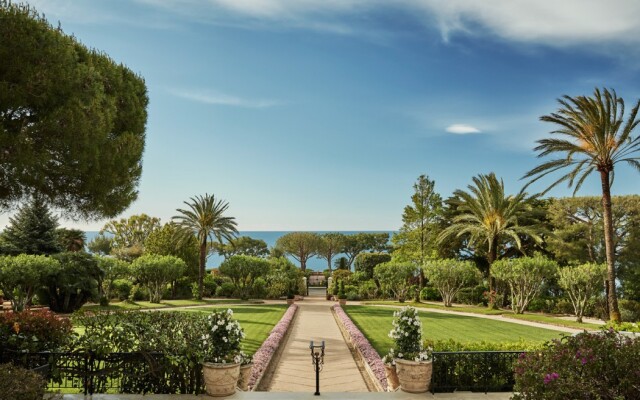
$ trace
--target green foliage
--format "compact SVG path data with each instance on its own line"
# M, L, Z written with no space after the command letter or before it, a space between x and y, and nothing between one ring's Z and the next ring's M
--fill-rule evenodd
M15 216L9 219L9 224L2 234L2 245L4 253L13 255L22 254L34 254L45 255L57 253L61 251L56 231L58 224L57 218L53 216L40 196L35 196L31 201L20 208Z
M204 291L203 293L204 297L211 297L215 296L216 290L218 286L218 284L215 279L211 274L207 274L204 278L203 283L204 287ZM192 297L197 297L197 295ZM197 283L196 286L197 288Z
M359 283L357 287L358 291L358 297L361 299L375 299L377 296L379 291L378 287L373 279L372 279Z
M443 259L441 260L430 260L425 262L423 270L431 285L435 287L441 295L444 306L450 307L455 297L462 288L467 287L476 283L480 280L480 273L473 263L468 261L461 261L449 259Z
M311 232L292 232L282 236L277 239L275 247L279 249L284 253L291 256L300 263L300 269L305 272L306 269L306 263L308 259L318 254L318 250L321 244L321 240L318 234Z
M333 232L321 234L320 236L320 240L317 251L317 256L322 259L326 259L328 268L330 271L332 267L332 260L335 256L343 251L345 240L345 235L341 233Z
M393 339L395 345L393 351L398 358L412 360L418 357L422 349L422 324L418 315L418 311L414 307L407 306L394 312L392 325L393 329L389 332L389 336Z
M31 304L34 296L39 288L44 285L47 276L60 268L59 262L55 259L41 255L30 255L23 254L16 256L6 256L0 257L0 288L4 293L4 297L12 301L12 307L14 311L21 311Z
M122 301L128 299L131 293L133 285L129 280L125 279L117 279L113 281L111 288L111 292L118 300Z
M387 233L371 233L362 232L344 236L342 252L347 257L347 269L350 269L357 255L365 251L378 252L383 252L388 250L389 234Z
M149 292L150 303L161 303L163 291L169 283L178 279L183 275L186 269L186 265L183 260L173 256L162 256L153 254L149 254L136 259L131 265L131 269L133 274L139 282L145 286Z
M409 281L410 278L414 277L417 271L414 265L410 263L387 262L377 265L374 269L374 277L380 284L383 294L386 294L392 292L395 298L402 302L405 299L410 286Z
M467 341L463 342L450 339L442 340L428 340L430 339L424 341L424 347L431 347L433 351L444 352L477 351L537 351L544 348L544 343L537 341L528 341L522 339L518 341L503 341L499 342L487 341Z
M637 373L637 361L640 356L640 341L622 336L611 330L594 333L582 333L549 343L547 348L542 351L523 353L514 366L516 383L513 398L519 400L555 400L574 399L578 393L580 398L599 399L630 399L637 398L640 377Z
M262 258L242 255L235 255L225 260L220 266L219 273L230 278L234 285L236 291L242 299L248 299L257 278L266 276L269 272L270 264L267 260Z
M220 255L227 259L236 255L242 255L256 257L266 258L269 254L268 246L264 240L252 238L248 236L241 236L224 243L216 242L212 243L212 249Z
M219 297L231 297L234 295L235 291L235 286L233 283L229 282L225 282L216 288L216 296Z
M86 235L84 231L77 229L59 228L55 230L59 248L63 251L84 251L86 239Z
M345 289L344 280L340 280L339 283L338 297L341 301L342 300L346 299L346 294Z
M361 253L356 256L355 261L355 266L354 268L356 272L363 272L365 279L372 279L375 266L382 263L391 261L391 256L387 253Z
M619 332L627 332L640 333L640 324L632 322L623 322L618 324L609 322L603 327L608 330L613 330Z
M442 297L439 292L436 288L430 285L424 286L420 294L420 298L423 300L432 301L442 301Z
M198 275L199 251L197 239L192 235L184 235L176 223L168 223L163 225L160 229L154 229L145 240L144 245L144 252L148 254L169 255L177 257L183 260L187 266L186 274L194 280Z
M72 326L68 319L64 319L57 316L52 312L41 310L34 311L26 310L28 311L0 313L0 341L6 350L25 352L39 352L50 351L54 352L62 349L62 347L68 343L72 335Z
M620 309L623 321L630 322L640 322L640 302L632 300L621 300L619 306L620 304Z
M123 218L110 221L101 229L100 234L108 233L112 235L111 248L112 246L112 254L123 260L132 261L143 254L145 242L152 232L161 228L160 219L155 217L151 217L143 213L139 215L133 215L128 218Z
M499 280L508 283L511 294L511 304L513 311L517 314L521 314L526 310L529 303L540 291L543 283L555 275L558 267L557 263L537 253L534 257L526 257L511 259L504 259L496 261L492 267L494 276Z
M98 234L88 243L87 248L91 253L105 256L111 254L112 250L113 239L102 234Z
M189 202L183 202L188 207L185 209L177 209L178 215L173 217L182 231L184 237L195 235L199 246L199 258L198 281L199 291L197 299L202 299L204 288L203 282L205 273L207 255L210 249L209 243L216 241L221 242L225 240L229 241L233 240L238 233L237 229L237 225L234 217L224 216L230 204L220 199L216 200L214 195L205 194L204 196L199 195L191 198Z
M10 364L0 364L0 392L3 400L41 400L44 398L47 382L40 374L9 363Z
M564 289L572 304L578 322L582 322L582 318L590 300L597 294L602 291L602 285L606 275L606 264L601 264L588 263L584 264L569 266L562 268L558 271L559 278L558 283Z
M52 268L48 269L44 277L44 288L41 294L42 298L46 300L50 306L51 310L58 312L70 313L78 309L89 300L98 300L99 284L103 275L102 270L98 267L98 263L90 254L83 252L65 252L54 255L53 258L59 262L56 268Z
M334 265L336 270L343 270L350 271L350 270L347 257L340 257L335 260Z
M112 257L98 256L94 256L98 266L102 272L101 291L102 296L107 299L107 303L112 297L112 292L114 288L114 281L124 279L131 274L130 268L128 263L124 261ZM127 294L124 298L125 298L129 295Z
M0 178L0 201L5 207L31 195L38 194L48 203L70 215L88 219L111 217L124 211L136 198L145 141L146 109L148 101L144 80L120 63L115 62L99 50L89 49L73 36L65 35L61 29L53 27L30 6L4 1L0 5L0 37L8 39L0 41L0 59L9 61L0 65L0 143L4 150Z
M488 288L482 284L469 288L462 288L458 293L456 298L456 302L463 304L474 305L478 305L487 306L488 304L485 294L488 292Z
M273 298L277 298L291 294L295 294L299 292L300 285L302 284L302 273L294 264L285 257L278 258L272 258L268 260L271 265L271 269L269 273L265 278L268 289L268 297Z
M413 187L415 192L411 197L412 204L405 206L402 217L403 225L397 233L391 239L394 247L393 256L399 261L413 262L417 265L423 265L426 259L437 253L437 237L439 233L440 226L439 222L442 217L442 200L440 195L434 191L435 183L425 175L421 175Z

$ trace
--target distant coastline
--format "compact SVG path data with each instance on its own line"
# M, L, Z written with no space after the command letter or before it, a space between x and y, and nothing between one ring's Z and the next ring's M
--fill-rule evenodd
M293 231L241 231L239 236L249 236L256 239L264 240L270 248L274 246L278 238ZM327 268L327 264L325 260L314 257L307 262L307 268L316 271L322 271ZM207 268L217 268L224 258L215 254L209 257L207 261ZM311 231L316 233L339 232L345 234L353 234L362 232L371 233L389 233L390 237L395 231ZM98 233L98 231L86 231L87 242L91 241ZM290 258L295 265L300 265L295 259Z

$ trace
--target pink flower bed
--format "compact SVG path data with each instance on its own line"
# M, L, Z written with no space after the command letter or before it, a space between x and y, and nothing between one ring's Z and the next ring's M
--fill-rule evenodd
M384 364L381 358L377 352L372 346L368 340L355 325L344 311L340 305L334 305L333 308L340 321L350 336L352 344L358 348L360 352L380 383L385 392L387 389L387 382Z
M263 343L253 356L253 366L248 385L251 391L256 383L263 374L268 366L271 360L281 343L297 310L298 306L294 304L289 306L286 312L270 333L268 337Z

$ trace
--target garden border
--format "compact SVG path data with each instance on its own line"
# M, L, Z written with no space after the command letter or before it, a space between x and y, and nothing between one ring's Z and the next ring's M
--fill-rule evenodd
M344 337L355 350L355 352L362 362L368 375L378 392L387 392L387 382L385 370L382 360L377 352L372 346L368 340L352 321L339 304L331 306L331 309L338 326Z
M249 380L249 391L255 391L260 385L265 374L270 368L275 355L281 350L282 344L286 339L290 331L290 327L297 314L298 305L294 304L289 306L280 320L274 327L267 338L253 356L254 363Z

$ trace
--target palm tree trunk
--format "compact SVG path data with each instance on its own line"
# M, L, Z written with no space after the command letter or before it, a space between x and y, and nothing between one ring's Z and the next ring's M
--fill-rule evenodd
M495 281L491 273L491 267L493 263L497 258L497 246L498 244L496 239L492 239L491 248L487 256L488 268L487 272L489 283L489 292L495 291Z
M198 282L198 288L199 286L198 295L198 300L201 300L203 296L203 281L205 270L206 258L207 246L207 242L206 237L202 242L200 246L200 250Z
M615 262L615 257L613 239L612 209L610 189L609 171L601 170L602 199L604 227L605 246L607 265L608 297L609 315L610 321L617 323L621 321L618 305L615 287L616 283Z

